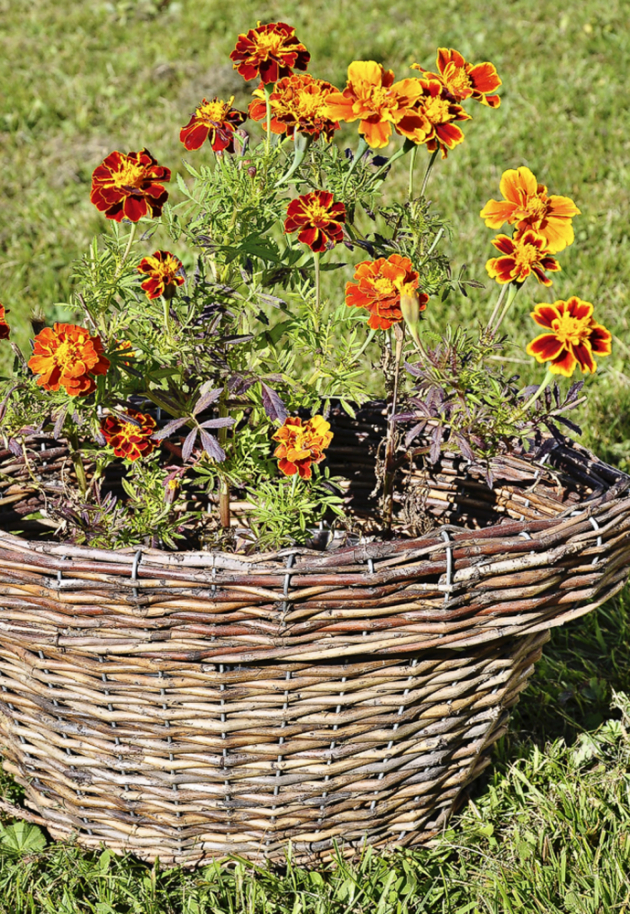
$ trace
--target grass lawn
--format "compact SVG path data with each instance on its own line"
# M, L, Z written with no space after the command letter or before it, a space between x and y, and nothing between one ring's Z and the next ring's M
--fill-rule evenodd
M569 7L546 0L405 0L350 2L215 0L0 0L0 296L25 352L31 315L65 318L72 264L105 221L88 201L93 167L112 149L135 150L146 145L161 162L181 171L180 128L203 97L235 95L235 105L245 107L249 90L227 60L237 34L262 19L290 21L312 54L311 72L341 86L351 59L376 59L403 77L414 60L433 67L436 46L456 47L469 59L494 61L503 80L502 105L496 112L475 105L463 145L435 168L429 193L453 226L450 250L455 267L467 263L469 277L484 280L492 234L477 216L483 204L497 193L502 170L527 164L552 192L572 196L583 212L575 221L576 242L560 256L562 267L551 292L528 282L509 328L524 378L534 377L521 347L531 336L530 305L575 294L594 303L599 319L614 332L613 354L587 383L591 399L580 417L587 441L601 456L630 469L630 312L626 303L630 261L630 109L625 101L630 45L626 0L585 0ZM473 802L432 850L366 858L357 866L340 865L320 874L287 866L286 872L252 872L244 864L210 867L191 874L146 867L130 859L85 854L70 845L47 845L39 829L6 823L0 835L0 911L67 914L239 912L309 914L436 912L630 912L630 723L624 697L612 693L630 693L630 598L627 594L591 616L556 633L498 751L494 773L477 787ZM460 320L488 314L489 284L486 289L426 311L432 328L444 328L454 311ZM16 787L3 781L3 792L14 797ZM344 136L354 146L357 135L349 129Z

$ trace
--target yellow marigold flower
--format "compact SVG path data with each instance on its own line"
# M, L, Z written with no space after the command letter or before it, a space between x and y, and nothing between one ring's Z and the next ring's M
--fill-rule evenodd
M280 134L285 133L291 138L296 131L310 135L315 139L324 134L329 141L340 124L326 115L326 104L331 94L338 91L333 85L323 80L316 79L308 74L301 75L295 74L279 80L269 98L271 110L271 129L273 133ZM253 120L262 121L265 128L266 106L264 89L260 88L254 92L254 98L249 107L249 115Z
M596 323L593 317L593 305L574 296L567 301L559 300L552 304L545 303L537 304L531 314L534 321L546 331L529 343L526 349L527 354L532 356L540 363L549 362L548 369L551 373L571 377L578 363L583 373L592 373L598 368L593 355L608 356L611 352L612 335L604 326Z
M272 437L280 443L274 453L274 457L278 458L280 471L289 477L298 473L302 479L310 479L312 474L311 463L319 463L325 458L324 451L332 440L333 434L330 430L330 425L322 416L316 415L303 424L300 417L288 417L283 424Z
M348 122L360 121L359 130L371 148L381 148L387 146L393 130L415 142L424 142L425 133L423 116L413 108L423 94L420 80L413 78L394 82L394 73L373 61L356 61L349 65L347 87L341 92L333 92L328 98L326 108L328 118Z
M463 101L470 98L480 101L484 105L496 109L500 104L500 97L496 95L491 95L502 83L493 64L486 62L474 65L467 62L463 56L454 49L438 48L436 61L438 73L427 71L418 64L413 64L412 68L421 71L426 79L439 80L455 101Z
M74 325L55 322L53 328L44 328L34 339L33 354L28 364L34 374L40 375L37 384L47 390L56 391L62 386L69 396L89 395L96 389L94 375L105 375L110 366L110 361L105 357L102 342L98 336L91 336L87 329Z
M505 200L490 200L479 214L489 228L498 229L505 222L516 225L519 229L532 228L545 237L549 253L557 253L573 242L574 238L572 218L581 212L569 197L547 194L547 186L538 183L536 178L529 168L524 166L515 170L511 169L504 171L500 184L500 190Z
M531 230L515 233L514 238L501 234L492 240L492 244L500 251L502 256L490 259L486 265L487 273L500 284L506 284L510 282L517 282L521 283L533 272L540 283L546 286L552 285L552 280L545 275L545 271L558 271L562 268L555 259L548 254L545 237Z

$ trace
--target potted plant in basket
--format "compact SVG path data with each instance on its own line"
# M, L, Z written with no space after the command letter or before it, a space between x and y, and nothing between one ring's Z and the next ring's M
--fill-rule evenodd
M497 233L486 269L498 296L477 328L457 326L456 305L440 336L426 332L423 314L437 302L483 284L452 272L446 252L450 229L426 195L433 167L463 142L468 102L496 109L501 81L492 63L469 64L456 50L438 49L436 73L419 66L402 80L374 61L354 61L342 90L308 73L310 56L290 25L270 22L239 36L230 59L254 91L247 112L223 98L202 99L179 135L187 152L177 205L168 201L171 171L147 150L111 153L94 169L91 199L108 223L76 268L71 322L38 327L28 355L11 343L9 311L0 306L0 345L14 346L14 377L3 382L0 423L5 449L0 456L0 675L5 764L27 787L28 802L53 833L183 863L234 850L254 858L280 854L289 839L303 856L329 854L336 840L413 843L433 834L481 767L552 626L599 603L624 583L628 560L626 478L565 439L560 427L579 430L568 414L582 402L582 383L558 384L579 369L590 374L611 350L611 335L577 294L533 306L536 335L526 350L547 372L535 387L524 387L510 369L506 318L535 281L549 288L580 211L571 199L551 193L526 166L507 169L480 217ZM391 173L408 166L406 199L383 198ZM345 151L335 139L343 124L358 126L357 140Z

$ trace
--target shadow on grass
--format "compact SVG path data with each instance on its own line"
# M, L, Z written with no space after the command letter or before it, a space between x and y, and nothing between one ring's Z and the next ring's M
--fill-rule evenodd
M527 688L513 712L509 732L498 744L495 757L501 764L508 764L529 750L533 744L542 747L561 736L570 746L582 732L592 731L608 719L618 717L620 712L611 711L612 691L630 693L630 584L613 600L582 618L554 630Z

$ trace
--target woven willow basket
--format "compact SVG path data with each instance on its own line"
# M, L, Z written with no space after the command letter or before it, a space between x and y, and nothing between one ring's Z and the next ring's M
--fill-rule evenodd
M132 851L143 859L185 865L236 852L254 861L280 859L291 841L295 860L328 859L337 843L346 854L363 845L418 844L437 834L470 781L488 764L491 746L505 730L507 713L524 688L551 628L590 611L622 587L630 560L630 479L578 449L558 445L541 465L515 457L493 461L494 489L485 484L485 468L447 457L432 471L404 462L397 496L397 525L408 535L320 551L292 547L277 554L168 553L151 549L109 552L26 538L33 520L23 519L23 536L0 532L0 741L5 767L25 787L28 811L3 802L3 809L45 825L54 837L76 836L82 845ZM350 479L346 501L368 532L376 452L383 435L382 414L372 405L354 421L336 414L330 464ZM65 455L38 438L25 459L0 452L0 526L6 531L35 508L29 474L47 475Z

